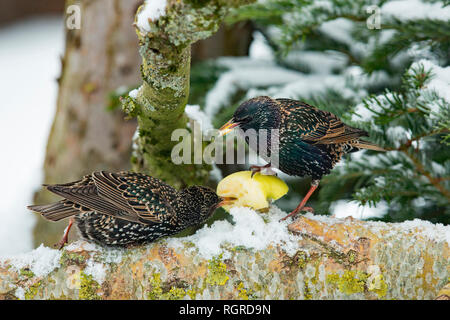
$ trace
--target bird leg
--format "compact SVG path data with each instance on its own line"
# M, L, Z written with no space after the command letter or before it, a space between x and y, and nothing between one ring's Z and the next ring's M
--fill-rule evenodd
M306 211L314 212L313 208L309 207L305 207L306 204L311 195L312 195L317 188L319 184L320 180L314 180L311 182L311 186L308 192L304 198L298 206L289 214L285 217L279 221L283 221L290 217L292 217L296 216L299 212L303 210Z
M71 218L67 227L64 232L64 234L61 240L56 244L55 243L55 247L58 246L58 249L62 249L64 246L64 245L68 243L68 238L69 232L74 222L74 220L75 219Z
M271 163L269 163L263 166L251 165L250 168L252 172L251 176L253 179L254 174L255 174L264 170L265 169L266 175L272 175L277 176L277 174L271 167Z

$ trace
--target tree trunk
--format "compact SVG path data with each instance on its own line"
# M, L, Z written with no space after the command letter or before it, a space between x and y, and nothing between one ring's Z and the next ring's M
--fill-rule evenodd
M0 299L221 299L436 299L448 299L449 257L449 244L442 232L447 232L442 225L434 225L424 221L422 225L409 221L402 223L366 222L351 219L335 219L323 216L302 216L287 228L296 235L299 246L295 254L287 254L277 242L259 250L243 247L224 246L223 259L221 255L206 260L199 253L197 244L181 238L176 246L165 240L133 249L105 249L82 241L72 244L61 251L41 247L23 256L0 261Z
M252 34L254 30L253 26L251 22L239 22L231 26L229 26L222 24L217 32L209 38L194 43L191 48L192 63L198 62L223 56L247 56L249 52L249 48L252 40L253 39Z
M123 170L130 167L131 142L136 126L136 121L125 121L125 114L119 109L109 110L112 105L120 105L117 98L112 98L111 94L121 86L126 91L139 83L139 65L138 42L132 25L136 9L143 0L119 1L103 0L93 1L83 0L81 1L68 1L65 5L78 4L81 9L81 29L67 30L65 54L62 60L62 73L59 79L59 88L56 112L48 142L44 167L45 172L44 183L62 183L75 180L95 170ZM56 243L64 228L65 222L51 224L40 218L34 230L35 245ZM56 199L49 192L40 190L35 197L35 203L46 203Z

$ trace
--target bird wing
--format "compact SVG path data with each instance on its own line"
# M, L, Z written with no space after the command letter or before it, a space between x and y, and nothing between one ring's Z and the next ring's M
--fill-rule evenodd
M88 175L77 181L64 184L50 185L46 185L47 189L61 196L74 203L75 208L81 205L85 209L121 219L144 224L155 223L162 223L161 218L166 214L171 214L174 212L170 202L175 196L177 191L173 188L157 179L140 174L126 172L112 173L101 171ZM55 203L53 209L57 211L63 210L62 203ZM29 209L40 212L46 208L35 207ZM78 212L72 211L71 214L75 214ZM68 213L65 208L64 213ZM48 215L50 212L47 208Z
M48 190L75 203L90 209L92 211L97 211L98 213L121 217L123 216L122 210L109 201L105 200L98 194L96 186L90 174L80 180L63 184L45 185ZM133 221L138 220L134 217L124 217L124 219Z
M300 134L300 138L304 141L313 144L330 144L347 142L359 137L368 135L366 131L351 127L345 124L335 115L329 112L321 110L317 108L296 100L288 99L276 99L280 104L280 109L282 116L287 132L295 132L296 135Z
M92 173L93 179L98 190L99 195L131 215L137 217L138 222L145 223L153 222L161 224L163 216L174 213L171 203L175 197L177 192L174 188L164 183L160 180L143 174L127 172L112 173L103 171Z

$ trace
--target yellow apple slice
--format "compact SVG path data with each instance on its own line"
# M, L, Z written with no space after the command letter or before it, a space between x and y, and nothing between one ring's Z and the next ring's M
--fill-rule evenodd
M232 207L249 207L258 210L264 209L269 207L269 200L276 200L285 195L288 191L288 187L285 182L276 176L266 175L262 175L258 173L251 177L252 171L241 171L229 175L220 181L217 187L217 194L222 197L228 197L237 199L232 203L234 204L224 206L224 209L228 211Z

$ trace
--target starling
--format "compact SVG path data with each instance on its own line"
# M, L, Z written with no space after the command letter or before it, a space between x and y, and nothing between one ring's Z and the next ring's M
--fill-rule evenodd
M230 199L221 198L211 189L201 186L193 186L179 191L158 179L140 173L124 172L113 173L102 171L85 176L80 180L64 184L46 185L47 189L64 198L58 202L46 205L37 205L27 206L30 210L38 212L45 218L52 221L57 221L71 216L69 224L59 245L61 249L68 240L68 234L74 221L84 239L108 246L125 246L136 245L151 242L162 237L175 234L191 226L199 225L212 215L216 208L229 203Z
M270 149L271 129L278 129L278 169L291 176L310 176L312 180L310 189L300 204L288 215L282 220L295 215L302 210L313 211L311 207L305 207L308 200L318 186L322 176L329 174L331 170L344 154L357 151L361 149L368 149L380 151L385 150L372 143L359 139L369 134L365 131L346 125L335 115L299 101L284 98L276 99L266 96L261 96L243 102L235 111L232 118L220 130L221 135L228 134L235 126L245 131L252 128L257 132L261 129L267 129L267 150L262 153L255 150L268 164L264 166L252 166L252 171L258 172L263 168L270 168ZM248 144L248 136L245 137Z

